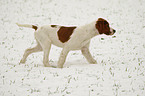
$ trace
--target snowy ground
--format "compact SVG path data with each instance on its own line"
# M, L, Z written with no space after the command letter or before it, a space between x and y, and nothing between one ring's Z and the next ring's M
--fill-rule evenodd
M0 0L0 68L0 96L145 96L145 28L145 0ZM97 60L98 64L88 64L84 57L82 56L80 51L74 51L70 52L66 62L63 69L51 68L47 68L43 66L42 61L43 53L36 53L29 56L27 60L26 64L19 64L20 59L21 59L25 49L31 47L35 46L35 42L33 34L34 30L25 28L20 28L16 26L15 22L21 23L36 24L40 25L51 24L76 25L83 25L87 23L91 22L97 19L98 17L102 17L106 19L110 22L111 26L117 30L115 37L109 37L104 35L93 38L91 44L90 50L96 60ZM56 66L61 49L53 45L50 55L50 64Z

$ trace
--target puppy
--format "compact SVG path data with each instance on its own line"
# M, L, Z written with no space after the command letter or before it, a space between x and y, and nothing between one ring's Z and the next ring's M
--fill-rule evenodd
M19 24L17 23L18 26L23 27L27 27L35 29L34 35L37 42L37 43L36 47L27 49L24 54L22 59L21 59L20 63L25 63L26 59L31 53L43 51L44 53L43 62L44 66L49 67L50 67L49 60L49 54L51 46L51 44L55 45L59 47L63 48L60 55L57 67L62 69L66 59L66 58L70 50L81 50L82 53L89 63L93 64L97 63L95 59L94 60L91 54L90 55L89 47L91 38L95 37L93 36L104 34L109 35L113 35L116 31L112 28L111 28L109 24L106 20L102 18L98 18L98 20L86 25L77 27L78 26L70 26L52 25L47 25L39 27L38 27L34 25L23 24Z

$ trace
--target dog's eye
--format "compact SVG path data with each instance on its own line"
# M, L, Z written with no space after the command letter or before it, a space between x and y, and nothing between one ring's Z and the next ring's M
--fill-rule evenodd
M106 26L109 27L109 24Z

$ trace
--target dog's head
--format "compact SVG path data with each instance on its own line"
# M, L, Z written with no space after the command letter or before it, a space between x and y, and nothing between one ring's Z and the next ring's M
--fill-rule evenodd
M113 35L116 31L117 30L115 30L109 26L109 24L105 19L101 18L100 18L96 21L96 25L95 25L99 32L99 34Z

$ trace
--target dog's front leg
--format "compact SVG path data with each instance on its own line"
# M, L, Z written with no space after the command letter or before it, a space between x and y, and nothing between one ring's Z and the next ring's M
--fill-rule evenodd
M87 60L90 64L96 64L97 62L92 56L89 50L89 48L85 47L84 47L81 49L82 53Z
M66 48L63 48L63 50L61 52L58 63L57 67L59 68L63 68L63 66L65 62L67 56L69 52L70 51Z

